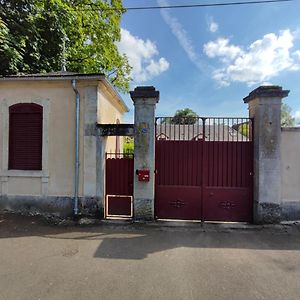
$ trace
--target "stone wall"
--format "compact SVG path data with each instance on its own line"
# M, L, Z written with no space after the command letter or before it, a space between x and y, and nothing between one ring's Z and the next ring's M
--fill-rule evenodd
M300 127L297 128L282 128L281 141L281 159L282 181L282 220L300 220Z

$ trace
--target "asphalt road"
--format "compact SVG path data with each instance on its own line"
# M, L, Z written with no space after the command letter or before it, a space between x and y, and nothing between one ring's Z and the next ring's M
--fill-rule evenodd
M155 226L99 226L82 227L76 226L62 227L52 226L41 223L39 219L5 215L0 215L0 299L60 299L169 299L285 299L300 299L300 231L298 226L289 226L263 229L231 230L212 227L203 229L191 228L162 228Z

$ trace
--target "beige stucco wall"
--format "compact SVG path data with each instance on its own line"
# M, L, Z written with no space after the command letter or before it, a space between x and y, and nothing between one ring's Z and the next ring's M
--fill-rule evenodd
M73 196L74 192L74 163L75 157L74 153L75 135L75 94L72 88L70 80L56 81L18 81L0 82L0 185L0 195ZM22 102L33 102L44 106L43 116L44 120L43 131L44 138L43 143L43 169L41 172L37 171L29 171L7 170L8 150L8 106ZM78 80L78 88L81 96L80 119L81 124L80 129L80 181L79 194L83 197L84 153L85 105L86 89L91 86L98 90L98 118L103 122L113 123L117 119L122 120L122 109L115 103L109 90L99 91L105 86L98 81ZM107 142L107 148L112 147L113 141Z
M282 203L293 202L300 202L300 128L282 128L281 150L282 172Z
M111 95L110 91L100 82L98 92L98 108L99 106L98 113L98 123L107 124L116 124L118 119L121 124L123 121L123 112L118 104L117 99ZM116 152L116 141L117 137L108 137L106 144L106 152ZM120 150L122 153L123 147L123 138L119 136L120 142Z
M38 195L42 190L43 181L49 181L44 183L47 187L45 193L50 196L67 196L72 195L74 187L74 150L75 128L75 108L74 93L69 81L60 82L56 81L49 82L35 81L19 82L0 82L0 107L8 106L21 102L32 102L40 104L40 100L45 101L48 105L48 111L44 106L43 115L43 119L48 118L48 132L43 129L43 135L48 137L48 144L43 149L43 157L48 151L48 157L46 165L43 159L43 173L31 178L32 172L28 171L19 172L15 171L13 176L7 167L5 160L1 154L1 172L2 176L6 175L7 184L6 189L6 195ZM3 133L1 128L2 138L0 136L0 148L3 153ZM84 114L84 106L82 106L81 113L81 119ZM5 126L2 121L0 126ZM6 126L3 131L8 131ZM84 131L81 130L81 137ZM84 95L81 88L81 94ZM82 153L82 146L80 152Z

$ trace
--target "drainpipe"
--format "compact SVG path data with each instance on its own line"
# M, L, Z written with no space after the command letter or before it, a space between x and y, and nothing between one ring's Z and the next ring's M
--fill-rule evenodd
M80 95L78 90L76 86L76 80L74 79L70 82L72 83L72 87L74 91L76 96L75 100L76 102L76 106L75 135L75 171L74 190L74 216L78 216L78 200L79 180L79 132L80 112Z

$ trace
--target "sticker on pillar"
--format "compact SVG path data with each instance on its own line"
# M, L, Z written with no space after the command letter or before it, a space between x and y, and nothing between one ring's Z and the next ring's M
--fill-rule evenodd
M142 128L141 131L142 134L147 134L149 130L148 128Z
M138 129L141 134L147 134L149 131L149 124L144 122L143 122L138 125Z

